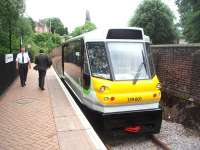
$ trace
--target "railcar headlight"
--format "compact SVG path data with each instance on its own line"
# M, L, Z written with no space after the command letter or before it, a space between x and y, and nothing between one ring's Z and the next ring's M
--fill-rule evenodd
M161 83L158 83L157 85L157 89L161 90L160 89L162 88Z
M104 97L104 100L107 101L111 98L108 97Z
M109 91L109 87L104 85L100 86L100 88L98 90L98 92L106 94L104 93L107 93L108 95Z
M105 86L101 86L99 90L100 92L104 92L106 89L106 87Z

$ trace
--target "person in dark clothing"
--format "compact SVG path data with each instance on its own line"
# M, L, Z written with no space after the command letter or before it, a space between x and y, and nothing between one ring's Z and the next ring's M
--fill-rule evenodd
M47 57L49 56L42 51L44 50L40 50L40 54L39 55L35 57L35 63L37 66L38 71L39 75L39 86L41 90L45 90L44 85L46 73L46 70L52 65L52 61L51 61L50 57Z
M23 46L20 50L20 53L17 54L16 61L16 68L19 72L21 84L22 87L26 86L27 75L28 71L28 65L30 69L31 68L31 64L29 56L27 52L25 52L25 48Z

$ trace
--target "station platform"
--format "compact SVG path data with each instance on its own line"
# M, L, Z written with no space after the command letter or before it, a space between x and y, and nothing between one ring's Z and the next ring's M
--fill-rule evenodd
M34 70L30 69L28 73L26 87L21 87L20 83L19 76L0 98L0 150L97 150L102 150L106 149L105 145L104 145L87 120L61 81L60 81L53 68L51 67L47 72L45 84L45 90L41 91L38 86L38 72Z

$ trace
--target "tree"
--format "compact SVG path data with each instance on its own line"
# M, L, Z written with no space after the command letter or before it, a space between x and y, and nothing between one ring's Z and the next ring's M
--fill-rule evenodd
M20 33L27 36L31 36L31 35L33 32L32 23L30 19L31 18L21 17L20 17L17 22L16 27L17 34L18 33Z
M66 26L64 29L64 34L67 35L68 35L68 28Z
M93 30L96 29L96 25L91 22L87 21L86 22L83 26L76 27L72 33L71 32L71 36L73 36L74 37L79 35Z
M34 20L30 17L26 18L28 19L30 24L31 24L32 30L34 33L35 31L35 29L36 25Z
M0 41L0 47L3 47L5 49L10 49L10 53L11 52L12 46L12 40L13 32L16 26L19 16L22 15L25 9L24 2L24 0L1 0L0 3L0 34L1 32L0 40L2 35L5 40L6 41Z
M14 51L18 51L19 47L21 46L20 43L20 39L22 35L23 40L23 44L25 44L22 46L25 46L30 43L27 43L28 38L30 38L32 36L33 32L31 22L29 18L23 17L19 17L19 19L17 21L15 28L13 28L12 44L12 46L14 50Z
M61 38L58 34L46 33L35 33L32 38L33 41L35 45L37 45L40 49L44 49L46 53L47 51L48 53L51 52L52 49L60 45L61 43Z
M199 29L200 21L200 1L198 0L176 0L176 3L179 9L179 12L181 16L181 25L183 29L183 34L187 41L192 42L200 42L200 27Z
M63 24L59 18L48 18L44 19L44 20L49 28L51 28L51 32L54 33L59 33L57 34L62 35L66 34L66 31Z
M149 35L152 40L152 44L156 44L173 43L174 41L177 37L177 33L176 28L173 21L174 20L174 16L171 10L160 0L144 0L139 6L136 11L133 17L130 19L129 24L131 26L135 26L142 27L144 30L145 34Z

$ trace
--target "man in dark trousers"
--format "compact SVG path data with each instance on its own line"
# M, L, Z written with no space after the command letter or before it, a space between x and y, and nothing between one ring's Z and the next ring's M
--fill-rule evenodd
M40 50L40 54L39 55L35 57L35 63L37 66L39 74L39 86L41 90L45 90L44 88L44 84L45 80L46 70L52 65L52 61L51 60L48 56L49 55L45 54L43 50Z
M22 87L26 86L27 75L28 71L28 65L30 69L31 68L31 64L29 56L27 52L25 52L25 48L23 46L20 50L20 53L17 54L16 61L16 68L19 72L21 84Z

